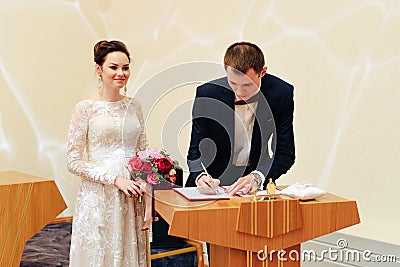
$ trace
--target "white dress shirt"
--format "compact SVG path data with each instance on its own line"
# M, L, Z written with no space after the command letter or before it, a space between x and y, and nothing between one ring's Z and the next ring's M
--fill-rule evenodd
M249 165L249 161L251 146L252 137L256 112L258 104L258 101L254 102L241 105L235 105L235 115L234 124L235 132L234 141L233 166L244 167ZM265 176L260 171L255 170L251 173L256 173L260 175L262 180L260 186L262 186L265 180ZM206 173L202 173L198 175L195 181L196 184L201 175Z
M235 132L234 141L234 145L233 164L236 166L248 166L250 154L252 137L256 112L258 104L258 101L250 103L243 105L235 105L235 117L234 124ZM260 186L262 186L265 180L265 176L260 171L254 170L253 173L259 174L262 180Z
M235 130L234 143L233 164L236 166L247 166L249 162L250 151L255 117L255 113L259 102L254 102L249 104L241 105L235 105L235 115L234 126Z

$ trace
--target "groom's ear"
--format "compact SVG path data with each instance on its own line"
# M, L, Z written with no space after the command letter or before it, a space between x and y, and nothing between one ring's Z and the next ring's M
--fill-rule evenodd
M267 71L267 66L266 66L264 67L263 68L261 71L260 76L261 79L266 73Z

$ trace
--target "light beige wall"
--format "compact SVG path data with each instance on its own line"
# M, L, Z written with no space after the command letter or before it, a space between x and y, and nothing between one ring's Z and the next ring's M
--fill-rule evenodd
M142 102L148 119L148 133L151 146L167 148L184 166L189 137L191 103L196 85L208 76L204 68L199 71L191 66L179 69L180 64L197 61L220 63L226 47L234 41L245 40L257 43L265 52L269 72L277 75L295 85L295 124L297 160L290 172L279 180L280 185L304 180L311 182L329 191L358 201L363 224L347 229L346 233L393 243L400 244L397 225L400 218L397 205L399 200L400 122L400 1L379 0L325 1L316 0L298 1L229 1L199 1L84 1L50 0L20 1L2 0L0 8L0 154L0 169L13 169L55 179L70 208L61 215L72 215L79 179L69 174L65 168L66 134L70 116L75 103L97 91L92 58L92 47L99 39L119 39L125 42L133 54L133 75L129 84L129 95L135 95ZM169 80L162 75L172 70Z

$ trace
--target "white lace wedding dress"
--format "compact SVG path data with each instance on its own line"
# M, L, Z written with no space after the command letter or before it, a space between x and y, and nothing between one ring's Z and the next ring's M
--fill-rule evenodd
M146 148L147 144L142 113L139 103L135 100L127 97L117 102L104 102L88 100L83 100L76 105L70 124L67 157L67 163L69 171L82 178L73 220L70 255L70 267L96 267L100 266L109 267L124 266L146 267L150 266L148 232L141 230L144 219L144 202L140 202L135 198L128 198L114 186L114 181L117 176L129 178L129 174L126 168L127 161L132 155L136 147Z

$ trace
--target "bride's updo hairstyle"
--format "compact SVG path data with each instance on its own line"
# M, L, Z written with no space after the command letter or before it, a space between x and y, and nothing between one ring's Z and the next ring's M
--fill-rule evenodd
M125 44L120 41L114 40L110 41L104 40L97 42L94 48L94 59L95 63L101 66L104 62L106 57L109 53L116 52L116 51L125 53L128 58L130 63L130 55L128 50Z

